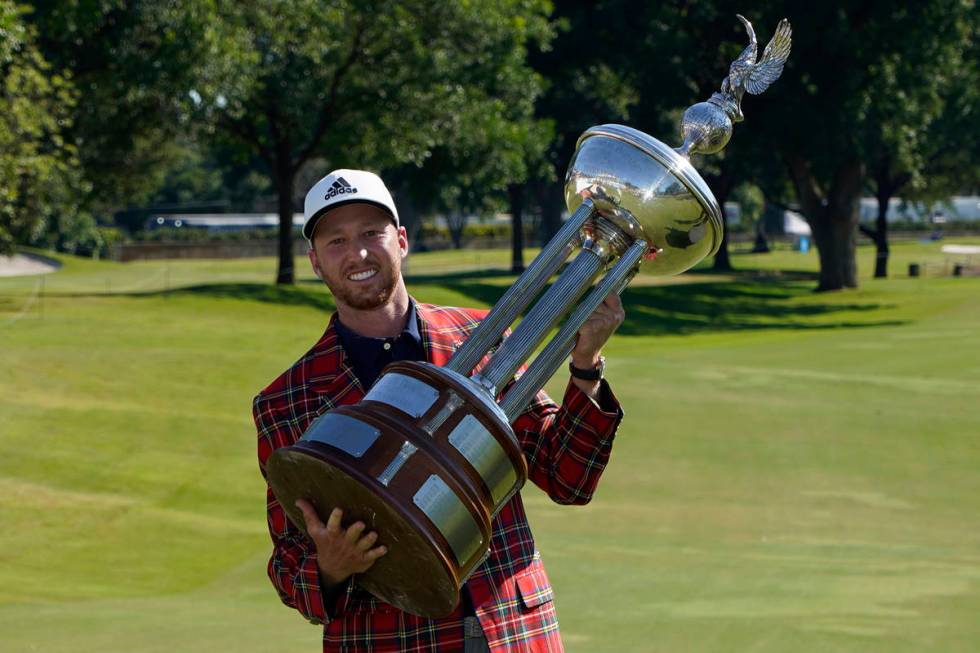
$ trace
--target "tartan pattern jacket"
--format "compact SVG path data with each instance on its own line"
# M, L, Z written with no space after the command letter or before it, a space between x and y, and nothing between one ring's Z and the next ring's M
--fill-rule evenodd
M323 650L359 652L430 651L463 651L462 607L446 618L434 620L414 616L380 601L350 581L335 605L325 606L321 595L315 545L291 523L267 486L267 518L274 547L267 571L282 601L314 623L324 625ZM466 586L492 652L554 652L563 650L553 603L553 592L531 533L519 493L494 518L490 556L473 573ZM602 408L570 382L561 409L542 392L513 425L528 463L530 479L559 504L584 504L590 501L606 464L622 411L604 380ZM295 443L317 416L335 407L360 402L365 392L347 361L335 329L335 314L322 337L304 356L254 398L253 412L258 434L258 458L264 477L266 461L274 449ZM430 362L443 366L483 318L486 311L417 304L422 342Z

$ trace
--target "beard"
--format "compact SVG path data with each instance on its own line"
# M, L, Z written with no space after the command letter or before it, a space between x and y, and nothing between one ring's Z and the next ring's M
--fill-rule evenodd
M335 299L354 309L363 311L374 310L383 306L388 302L397 285L397 274L393 268L379 265L376 279L371 279L374 283L361 287L351 287L349 281L344 277L337 283L327 283Z

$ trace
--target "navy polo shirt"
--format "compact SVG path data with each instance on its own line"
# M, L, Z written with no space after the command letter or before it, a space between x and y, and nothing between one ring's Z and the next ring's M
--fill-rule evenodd
M342 345L355 373L363 388L368 389L374 384L384 367L392 362L401 360L424 361L426 357L419 330L415 303L410 301L406 323L399 335L394 337L378 338L360 335L345 326L338 317L336 329Z
M410 301L406 323L399 335L395 337L381 338L363 336L346 327L338 318L336 328L344 350L362 387L369 389L377 379L385 366L392 362L401 360L424 361L426 357L419 330L416 309L414 301ZM462 593L464 615L475 615L470 594L464 586Z

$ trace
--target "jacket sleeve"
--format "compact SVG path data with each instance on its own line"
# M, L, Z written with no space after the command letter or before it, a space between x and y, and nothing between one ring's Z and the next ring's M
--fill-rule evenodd
M622 409L607 382L602 380L598 401L592 399L570 380L560 408L543 392L539 392L534 402L512 425L521 444L528 464L530 480L545 491L553 501L562 504L586 504L591 500L601 475L609 459L614 435L623 415Z
M289 519L267 484L267 522L273 545L273 551L266 570L283 603L298 610L306 619L315 624L327 624L332 617L325 608L320 586L319 571L315 546ZM279 427L271 411L264 407L260 398L256 398L252 408L258 434L258 453L260 470L266 478L266 462L273 451L277 448L291 444L293 439L288 431L288 427Z

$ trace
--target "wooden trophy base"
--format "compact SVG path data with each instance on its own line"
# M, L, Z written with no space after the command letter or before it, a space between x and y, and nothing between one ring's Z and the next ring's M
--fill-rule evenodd
M360 404L336 408L320 416L296 444L276 450L267 461L267 474L271 488L292 522L305 532L305 523L295 503L299 498L309 498L324 521L336 506L344 510L344 527L360 520L377 533L389 552L355 580L380 599L407 612L426 617L444 617L458 605L460 587L489 551L492 517L526 481L527 471L521 448L498 406L466 378L432 364L402 361L390 364Z

